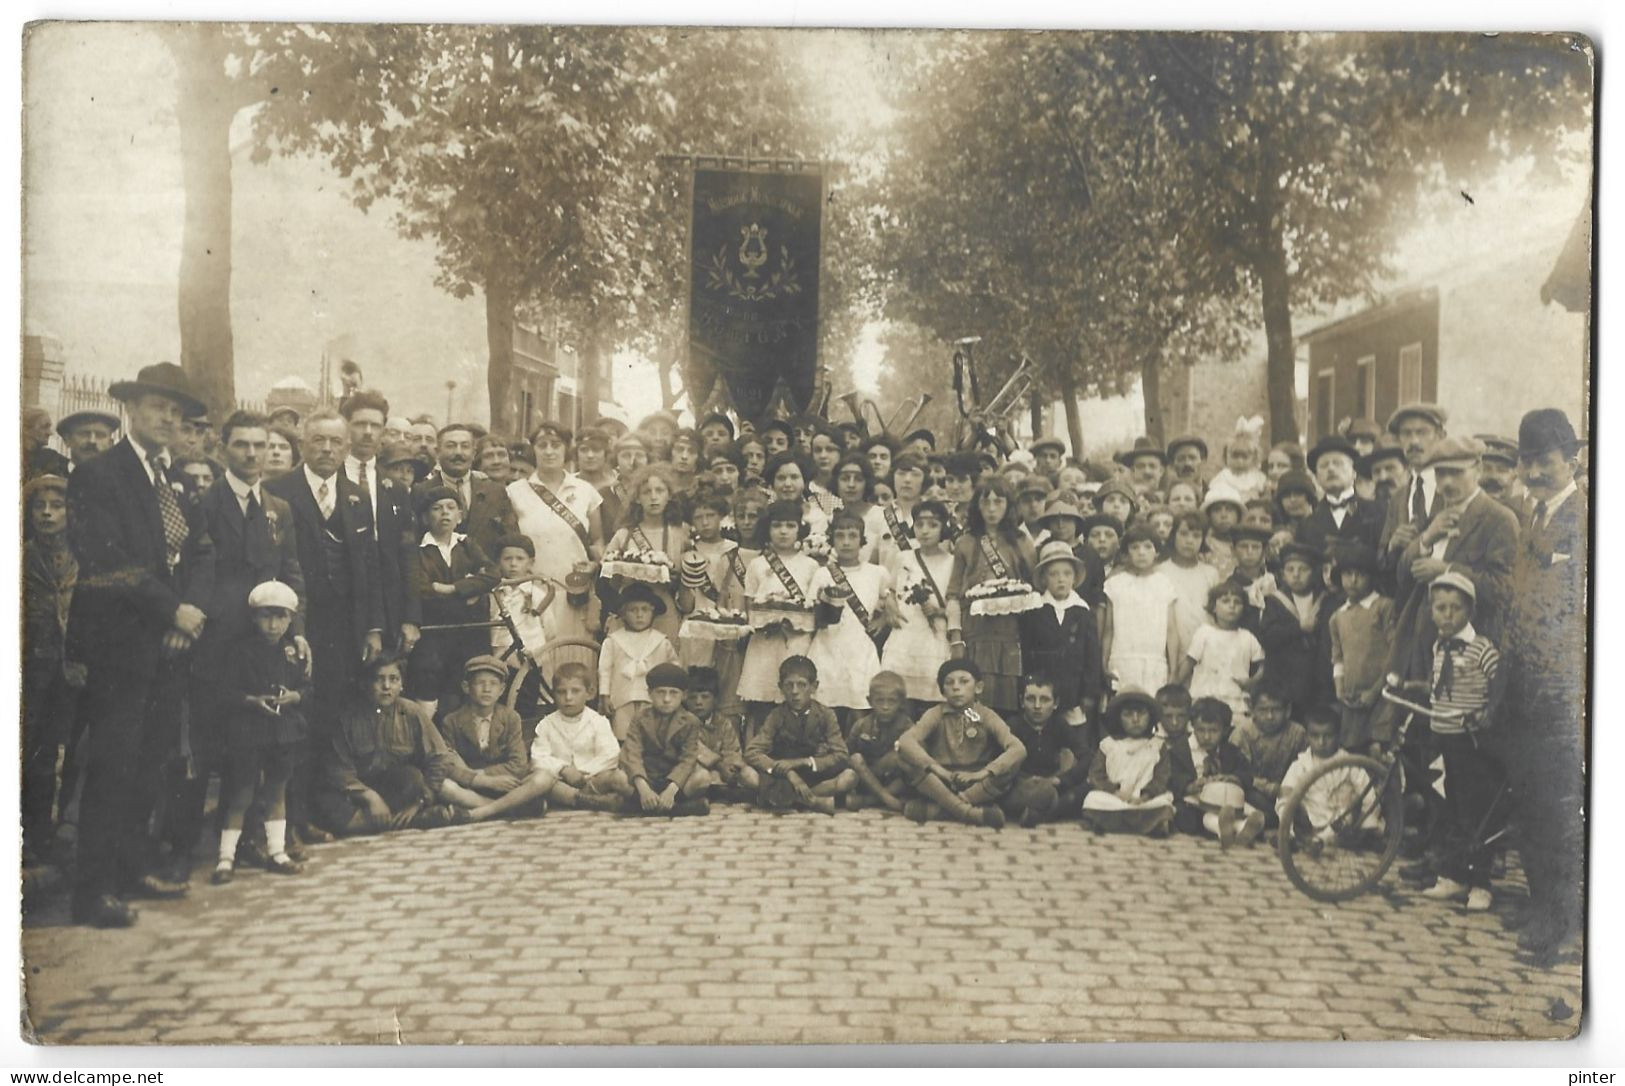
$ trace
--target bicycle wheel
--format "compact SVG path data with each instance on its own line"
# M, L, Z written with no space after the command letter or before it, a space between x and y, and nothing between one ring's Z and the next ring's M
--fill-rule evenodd
M1281 814L1278 848L1281 862L1290 880L1302 892L1318 901L1339 902L1353 899L1377 885L1396 857L1404 830L1404 798L1401 776L1394 766L1371 757L1345 754L1334 758L1313 772L1293 794Z

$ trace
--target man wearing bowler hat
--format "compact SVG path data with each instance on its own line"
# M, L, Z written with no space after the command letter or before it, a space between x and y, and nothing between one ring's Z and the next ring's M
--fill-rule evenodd
M1321 439L1307 455L1307 464L1323 492L1311 513L1296 529L1297 541L1324 552L1333 541L1359 541L1375 548L1379 540L1385 516L1385 510L1373 500L1362 499L1356 492L1356 462L1359 455L1352 442L1342 436L1330 435Z
M160 363L143 368L135 380L114 383L109 392L127 405L128 433L114 448L76 468L69 481L70 538L81 574L72 607L70 635L79 645L74 657L87 662L86 714L90 723L90 757L81 807L77 880L73 895L73 916L77 922L107 927L128 927L137 917L125 899L130 896L170 897L185 889L152 873L157 854L146 830L161 783L161 761L173 744L184 707L187 653L206 627L204 605L212 589L213 557L203 518L172 487L169 447L177 440L183 420L205 409L179 365Z
M1523 482L1534 504L1517 549L1512 601L1502 647L1509 671L1508 693L1512 718L1507 738L1514 748L1505 759L1519 797L1520 851L1530 890L1529 906L1508 923L1521 928L1520 947L1544 958L1583 930L1586 666L1588 547L1589 511L1585 492L1576 483L1582 446L1564 412L1548 408L1526 413L1519 428L1518 455Z

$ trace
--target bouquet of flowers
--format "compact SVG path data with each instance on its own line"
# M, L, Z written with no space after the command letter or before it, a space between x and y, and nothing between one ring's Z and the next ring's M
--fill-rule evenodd
M622 549L605 553L599 574L602 579L625 578L629 580L655 584L668 584L672 582L673 560L662 550L641 548L629 542Z
M826 564L830 559L832 552L831 545L826 537L814 534L801 541L801 549L803 553L813 558L820 564Z
M903 597L904 602L919 607L930 621L945 616L944 607L938 600L930 585L922 581L914 584Z
M764 596L750 602L750 624L754 629L767 630L782 627L791 630L810 633L816 629L815 613L816 605L813 601L793 599L784 589L772 589Z
M679 636L709 641L740 641L751 633L751 618L744 612L705 602L686 617L679 631Z
M985 581L965 591L964 596L970 603L970 614L979 616L1015 614L1035 609L1043 604L1043 597L1027 582L1007 577Z

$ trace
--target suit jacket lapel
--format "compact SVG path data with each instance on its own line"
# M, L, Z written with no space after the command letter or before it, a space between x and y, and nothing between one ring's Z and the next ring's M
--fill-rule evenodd
M164 537L162 517L155 485L141 460L141 456L133 442L126 440L115 448L124 450L122 469L128 481L131 494L138 496L136 502L146 523L145 527L154 553L164 560L167 555L167 543Z

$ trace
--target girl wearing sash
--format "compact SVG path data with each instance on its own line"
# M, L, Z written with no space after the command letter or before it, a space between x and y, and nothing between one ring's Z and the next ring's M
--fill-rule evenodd
M1015 513L1014 489L1008 476L995 476L978 485L968 506L966 531L954 542L954 563L947 591L950 653L956 658L968 658L979 666L985 686L981 700L1003 715L1019 716L1021 693L1022 662L1017 614L975 615L963 600L964 592L984 582L1008 578L1031 583L1034 555L1030 541L1018 531Z
M826 504L839 505L832 495L826 495L821 502L808 487L813 474L810 461L791 450L777 454L768 461L765 471L765 478L774 502L786 501L798 503L802 510L801 517L808 526L811 538L826 540L831 511L825 508Z
M534 572L561 585L577 562L598 561L603 537L599 511L603 499L591 484L564 469L571 442L571 431L553 422L543 422L532 432L531 443L538 467L530 476L511 482L506 490L517 519L519 532L531 538L536 550ZM552 606L558 637L579 637L588 635L590 601L577 607L561 596Z
M941 540L948 517L946 507L935 501L926 501L914 508L912 549L900 553L893 572L902 625L891 633L885 644L881 667L902 676L908 698L924 706L944 700L936 680L939 668L949 659L945 592L951 578L955 557Z
M665 607L656 616L654 627L676 645L682 618L674 597L679 560L688 546L689 531L682 522L680 502L676 500L678 482L675 470L666 462L654 461L639 469L633 474L626 487L628 503L623 523L603 551L605 555L614 555L630 550L660 551L670 559L672 580L667 584L649 584ZM616 587L624 587L626 581L617 578Z
M820 676L818 698L821 703L836 710L867 710L870 680L880 671L880 658L872 635L885 624L888 613L894 613L891 576L886 570L862 560L865 537L863 520L843 510L832 521L830 532L833 553L827 565L816 573L812 582L812 595L821 603L833 603L839 608L839 621L817 630L808 653Z
M786 597L809 602L813 599L811 588L820 563L800 550L800 541L806 534L800 501L774 501L758 521L757 544L762 553L747 566L745 589L747 601L759 601L774 597ZM785 657L806 654L812 638L810 633L780 629L756 631L751 635L745 653L738 690L739 698L749 703L753 719L761 720L771 704L781 701L778 670Z
M883 530L877 547L875 560L889 569L896 578L902 563L909 561L909 556L916 545L913 535L912 522L914 511L922 496L927 476L925 462L914 455L905 453L893 462L892 484L895 496L892 502L876 509ZM946 523L940 535L946 537Z

